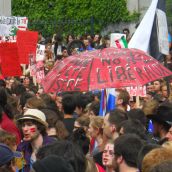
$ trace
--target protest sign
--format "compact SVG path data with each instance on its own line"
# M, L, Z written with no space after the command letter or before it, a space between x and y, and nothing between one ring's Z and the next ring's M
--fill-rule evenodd
M129 87L126 87L126 89L130 95L131 96L135 96L146 97L146 86L133 86Z
M36 56L36 50L38 38L38 32L30 31L22 31L18 30L17 33L17 41L19 57L19 60L21 64L29 64L29 54L34 54L32 55Z
M8 76L21 76L22 74L21 68L19 63L19 59L17 49L17 44L15 43L11 43L7 42L9 43L1 43L0 46L0 52L1 64L1 68L3 76L7 77Z
M37 44L36 57L36 61L43 61L45 56L45 45Z
M36 63L35 56L32 54L30 54L29 57L30 71L30 76L36 76Z
M27 28L28 22L28 18L26 17L18 17L12 16L8 17L4 16L0 16L0 42L12 42L16 41L16 34L18 29L21 30L26 30Z
M37 83L41 83L41 82L44 78L45 77L44 68L44 62L42 61L38 61L36 65L36 77Z

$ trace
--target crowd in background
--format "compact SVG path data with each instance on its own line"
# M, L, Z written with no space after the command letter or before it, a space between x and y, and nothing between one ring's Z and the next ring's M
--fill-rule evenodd
M140 104L136 104L136 97L131 97L125 89L116 89L116 108L108 113L104 117L99 116L100 102L100 90L85 92L74 92L44 93L43 89L34 85L32 76L24 76L20 78L14 77L10 77L0 80L0 172L13 172L17 171L26 172L53 172L57 171L70 172L134 172L138 171L143 172L170 172L172 165L172 94L171 77L168 78L168 85L166 80L157 80L146 85L146 89L147 93L145 97L140 97ZM55 35L52 39L48 41L43 38L40 32L39 43L46 45L46 51L45 64L49 71L54 64L48 66L48 63L63 59L80 51L109 47L110 43L109 37L102 38L99 34L93 36L89 35L77 39L69 34L65 43L60 35ZM167 64L170 70L172 68L171 53L167 58ZM127 39L129 42L129 30L125 28L123 32L127 32Z

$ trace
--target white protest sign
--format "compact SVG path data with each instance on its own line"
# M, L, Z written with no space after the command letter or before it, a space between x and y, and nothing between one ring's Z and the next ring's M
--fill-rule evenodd
M110 38L110 47L113 47L118 48L117 43L118 39L119 40L124 36L126 40L126 35L121 33L111 33ZM121 47L124 48L126 47Z
M14 42L12 41L16 40L16 33L18 29L22 30L26 30L27 28L28 22L28 18L26 17L18 17L12 16L8 17L4 16L0 16L0 42L8 41L10 42Z
M165 12L162 12L164 11L158 9L156 12L157 16L157 22L158 28L157 26L158 39L159 49L161 53L167 55L169 54L169 50L168 35L168 29L166 16Z
M37 44L36 57L36 61L43 61L45 57L45 45Z

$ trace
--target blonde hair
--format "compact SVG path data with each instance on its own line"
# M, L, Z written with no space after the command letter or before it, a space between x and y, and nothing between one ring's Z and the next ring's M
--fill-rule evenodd
M157 148L155 149L154 149L147 154L146 155L143 160L142 165L142 170L140 171L145 172L150 172L151 169L158 164L162 163L163 162L168 160L172 160L172 153L171 149L165 148Z
M103 118L99 116L94 116L90 118L90 123L93 128L102 128L103 124Z

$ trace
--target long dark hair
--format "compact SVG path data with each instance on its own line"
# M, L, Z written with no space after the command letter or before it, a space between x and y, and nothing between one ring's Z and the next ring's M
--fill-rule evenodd
M13 115L12 110L10 105L8 105L7 100L7 93L5 88L1 87L0 88L0 122L2 119L3 113L7 113L5 114L11 119L13 119Z

